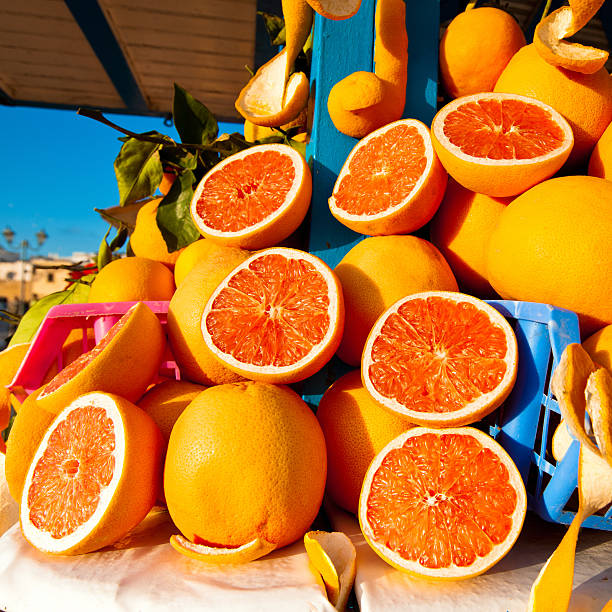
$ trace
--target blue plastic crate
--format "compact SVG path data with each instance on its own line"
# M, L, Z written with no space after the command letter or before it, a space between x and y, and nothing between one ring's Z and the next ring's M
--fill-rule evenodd
M550 389L550 378L567 343L580 342L578 319L574 312L544 304L501 300L487 301L510 321L516 334L519 354L517 379L511 394L502 406L484 421L493 437L497 439L513 458L526 485L529 508L548 521L569 524L573 518L578 505L577 486L579 443L575 440L558 464L552 455L552 437L561 419L559 407ZM612 531L612 505L606 511L585 519L583 526Z

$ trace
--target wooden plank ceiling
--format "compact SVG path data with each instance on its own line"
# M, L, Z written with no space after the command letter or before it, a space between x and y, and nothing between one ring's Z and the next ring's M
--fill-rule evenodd
M0 101L8 104L49 106L63 108L86 106L111 111L161 115L171 113L174 81L209 107L219 120L238 120L239 116L234 108L234 101L249 77L245 64L254 67L257 0L182 0L176 3L165 0L29 0L20 3L0 2Z

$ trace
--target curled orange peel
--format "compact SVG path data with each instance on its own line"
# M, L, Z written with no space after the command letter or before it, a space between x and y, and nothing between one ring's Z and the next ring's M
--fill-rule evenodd
M170 537L170 543L173 548L180 553L186 556L196 560L215 565L236 564L241 564L249 562L266 555L274 549L275 545L264 540L257 538L241 546L229 548L204 545L192 542L180 534L175 534Z
M562 612L568 609L572 591L576 546L580 527L585 519L612 502L612 375L603 368L599 368L580 344L569 344L565 349L551 379L551 387L558 401L563 420L560 426L566 427L574 438L578 439L580 443L578 474L579 507L563 539L541 570L531 589L529 607L529 612ZM553 450L555 456L565 454L569 440L562 442L564 434L558 430L557 451ZM587 432L584 424L586 413L590 416L595 442Z
M534 44L538 52L549 64L566 69L586 74L592 74L601 69L607 61L609 53L604 50L564 40L565 38L574 34L591 18L602 3L598 1L592 4L591 9L580 11L580 5L589 3L574 2L574 5L562 7L541 20L537 26L534 35ZM597 6L596 11L592 11L593 6Z
M292 70L295 61L307 40L312 27L314 14L312 8L306 0L282 0L282 11L284 19L285 29L285 47L287 55L285 70L285 81L287 81Z
M235 107L244 119L256 125L267 127L277 127L293 121L307 105L309 94L309 80L303 72L295 72L285 81L288 68L288 56L285 48L260 68L241 91L235 103Z
M340 132L355 138L361 138L378 128L401 118L405 103L408 56L408 39L405 24L405 4L403 0L378 0L376 7L375 18L374 73L362 71L352 73L334 85L328 97L328 110L333 123Z
M310 531L304 535L304 543L312 568L321 578L325 586L328 599L335 608L340 611L345 609L355 579L356 563L356 553L355 548L348 536L341 532Z

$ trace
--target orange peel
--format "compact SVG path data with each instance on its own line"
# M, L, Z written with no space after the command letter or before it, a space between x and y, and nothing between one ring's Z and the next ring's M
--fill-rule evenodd
M358 71L349 75L334 85L328 96L328 111L331 119L338 131L355 138L361 138L378 128L401 118L404 109L407 78L408 48L408 39L405 24L405 5L403 0L378 0L375 15L375 32L374 58L375 68L374 73Z
M595 439L600 452L604 459L612 466L612 375L605 368L600 368L589 376L585 391L587 411L590 416Z
M333 20L343 20L351 17L358 12L362 0L308 0L308 4L319 14L324 17Z
M313 22L313 8L304 0L282 0L282 13L284 18L287 59L285 69L285 82L288 79L296 59L307 40L311 30Z
M309 93L309 80L303 72L294 72L285 82L285 76L288 70L288 56L285 48L260 68L241 91L235 103L235 108L245 119L256 125L267 127L278 127L295 119L305 107L308 101Z
M170 537L170 543L173 548L180 553L190 558L207 563L215 565L236 564L243 564L254 560L264 556L274 549L275 545L264 540L257 538L239 547L227 547L209 546L192 542L180 534L175 534Z
M580 14L577 24L573 8L565 6L553 12L542 20L535 29L534 38L534 45L538 52L549 64L584 74L593 74L602 68L606 62L609 55L608 51L563 40L577 32L590 18L590 13ZM583 24L584 18L589 15L588 19Z
M304 543L311 565L320 576L324 583L329 601L337 610L341 611L345 609L354 582L356 569L356 550L348 536L341 532L309 531L304 536Z

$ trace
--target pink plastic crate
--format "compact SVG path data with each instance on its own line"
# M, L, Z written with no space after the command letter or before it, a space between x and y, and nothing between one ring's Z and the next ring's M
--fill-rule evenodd
M82 329L82 353L89 351L107 332L136 302L110 302L102 303L56 305L50 309L33 339L30 347L10 387L20 401L42 385L46 373L53 363L57 364L58 371L63 368L62 347L71 330ZM159 376L180 379L180 372L168 345L167 356L160 365ZM158 318L165 331L169 301L148 301L144 302ZM95 342L88 338L88 329L93 329Z

